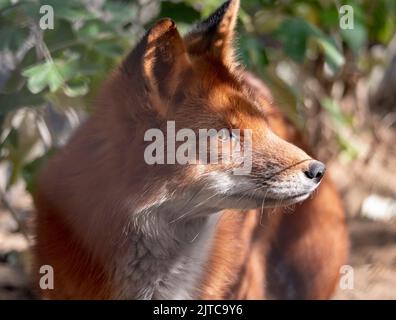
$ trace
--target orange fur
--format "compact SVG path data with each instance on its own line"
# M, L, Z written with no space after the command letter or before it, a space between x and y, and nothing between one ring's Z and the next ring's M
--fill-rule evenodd
M145 145L142 138L145 130L155 127L163 128L163 118L175 120L178 128L221 128L226 127L249 128L257 135L253 137L254 150L259 156L253 159L254 170L264 170L268 160L282 167L291 167L296 172L305 169L307 156L302 150L266 133L269 127L281 138L305 149L302 138L273 104L267 88L251 74L237 70L230 51L238 4L234 0L223 14L217 37L208 38L199 31L181 39L173 22L164 19L152 28L105 84L99 95L96 112L78 131L65 148L52 159L41 175L35 201L37 212L37 227L36 266L51 264L55 270L55 290L42 292L44 296L55 299L110 299L120 297L112 272L115 250L128 250L123 233L130 232L126 200L136 209L155 203L160 182L164 181L181 192L197 180L193 170L179 166L148 166L142 159ZM276 209L276 214L270 214L271 210L224 211L216 228L215 236L199 287L199 298L206 299L329 298L336 287L340 266L346 262L347 240L342 204L330 179L326 177L316 195L295 208L293 214L283 213L284 209ZM220 165L207 165L205 171L217 170ZM140 184L140 181L152 181L149 186ZM279 179L290 173L286 171L279 174ZM260 108L252 107L253 101L260 104ZM216 44L208 43L207 39L212 39ZM213 45L213 49L206 51L207 47Z

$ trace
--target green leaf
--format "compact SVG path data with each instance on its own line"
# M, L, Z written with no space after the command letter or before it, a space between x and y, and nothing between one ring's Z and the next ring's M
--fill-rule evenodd
M290 18L283 21L276 33L276 34L283 44L285 53L294 60L299 63L301 63L304 61L307 44L308 37L310 36L311 30L308 25L304 20L296 18Z
M340 19L339 17L339 13L336 6L330 6L326 8L321 8L320 13L319 11L320 19L320 25L327 28L334 27L339 28L339 23Z
M72 55L69 59L65 61L66 60L59 59L55 61L55 65L59 73L64 81L71 79L76 76L80 73L79 66L79 56L75 55Z
M366 46L367 42L367 30L362 24L355 21L353 29L345 29L341 30L341 35L343 39L352 51L353 53L357 54Z
M48 84L49 78L48 78L52 68L53 68L53 63L48 61L30 67L26 69L22 72L22 75L28 78L27 88L33 93L36 94L42 91Z
M329 38L323 36L321 37L315 38L315 39L322 49L325 55L326 61L329 65L333 71L335 71L339 69L345 62L344 56L341 54L333 43Z
M0 0L0 9L3 9L11 5L12 5L12 1L10 0Z
M52 64L49 72L47 76L47 81L50 92L54 92L56 91L63 85L64 81L64 80L60 73L55 64Z
M49 88L50 92L55 92L64 85L65 81L72 79L80 74L79 63L79 56L72 56L67 60L58 59L54 61L47 61L43 63L30 67L24 70L22 74L26 77L28 77L28 82L27 86L32 93L38 93L47 87Z
M315 26L299 18L287 18L281 25L276 34L283 43L285 53L294 60L300 64L304 61L306 53L308 40L311 39L318 44L325 55L327 61L332 69L335 70L344 64L344 57L337 48L334 41Z
M74 97L83 96L87 94L89 90L88 81L87 79L79 78L75 79L72 79L74 80L68 82L66 87L64 89L64 93L68 96L73 98Z
M395 20L396 12L396 5L395 1L389 0L382 0L380 1L376 1L376 6L371 15L370 16L370 22L367 27L369 34L369 38L372 40L376 40L386 44L390 41L394 34L396 30L396 18Z

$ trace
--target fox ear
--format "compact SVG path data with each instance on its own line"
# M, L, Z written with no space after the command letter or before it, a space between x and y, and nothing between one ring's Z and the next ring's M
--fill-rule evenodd
M231 66L234 61L234 51L233 47L234 31L236 25L239 6L239 0L229 0L221 6L211 15L205 20L199 23L190 33L186 35L185 40L188 52L192 55L208 54L221 61L226 65Z
M123 64L124 71L135 79L136 85L141 86L152 101L155 108L162 113L166 113L166 102L170 100L175 92L180 80L180 75L190 67L190 61L183 40L178 31L174 22L168 17L157 22L145 35L132 52L128 55Z

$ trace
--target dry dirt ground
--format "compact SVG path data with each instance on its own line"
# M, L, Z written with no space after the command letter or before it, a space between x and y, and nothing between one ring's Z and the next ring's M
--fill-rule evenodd
M349 220L349 225L351 245L349 263L353 268L354 274L353 289L338 289L333 299L396 299L396 223L375 222L362 219Z

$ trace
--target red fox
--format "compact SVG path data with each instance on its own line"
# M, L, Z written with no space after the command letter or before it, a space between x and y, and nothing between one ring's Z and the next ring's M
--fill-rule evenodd
M50 265L54 272L54 290L40 289L42 296L51 299L323 299L330 298L337 285L340 268L346 261L348 243L342 203L329 177L324 177L325 165L309 156L298 133L279 111L265 86L258 78L243 70L235 58L233 44L239 1L231 0L225 3L184 37L180 35L174 22L169 19L162 19L151 28L105 83L98 97L94 113L77 131L66 146L51 159L39 178L35 201L37 211L35 259L37 274L41 265ZM163 132L170 120L177 129L186 128L195 133L204 128L240 130L238 143L243 151L247 151L248 138L244 132L251 129L251 170L245 174L234 174L233 170L240 164L232 161L225 163L148 163L144 156L150 143L144 138L147 131L155 127ZM291 214L284 214L282 207L303 201ZM230 133L228 140L231 145L236 138ZM317 194L310 197L320 184ZM167 145L166 154L172 149Z

